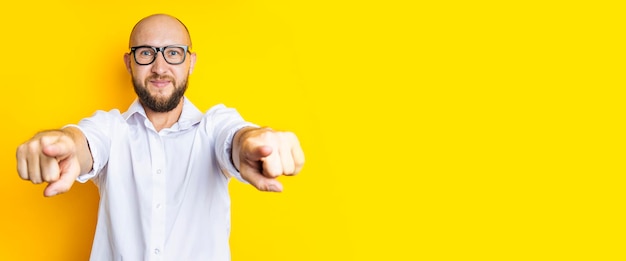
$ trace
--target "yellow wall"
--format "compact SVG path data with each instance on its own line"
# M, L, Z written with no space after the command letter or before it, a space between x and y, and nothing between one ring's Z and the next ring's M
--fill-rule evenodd
M167 12L184 20L191 32L198 61L187 95L202 111L219 102L237 108L249 121L298 132L308 159L302 174L294 178L282 178L286 191L281 194L266 194L232 181L233 223L231 242L233 260L616 260L626 258L624 234L625 78L624 6L612 1L371 1L112 1L91 5L84 1L11 1L0 8L0 63L2 131L0 138L0 260L86 260L90 250L97 208L97 193L93 184L76 184L70 193L52 198L42 198L43 186L21 181L15 170L15 147L38 131L75 123L98 109L126 108L135 97L122 61L130 30L137 20L152 13Z

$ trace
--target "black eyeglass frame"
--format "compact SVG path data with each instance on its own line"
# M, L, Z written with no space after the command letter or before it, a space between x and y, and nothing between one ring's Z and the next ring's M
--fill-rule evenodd
M171 45L160 47L148 46L145 45L141 46L135 46L130 48L130 52L133 54L133 58L135 62L139 65L149 65L153 63L155 61L158 54L160 52L167 63L171 65L178 65L184 63L186 59L186 55L188 52L190 53L189 47L186 45ZM164 52L166 48L170 48L171 47L183 48L184 50L183 58L181 62L176 63L172 63L168 61L166 57ZM147 63L139 63L137 60L135 51L140 48L152 48L155 53L151 62Z

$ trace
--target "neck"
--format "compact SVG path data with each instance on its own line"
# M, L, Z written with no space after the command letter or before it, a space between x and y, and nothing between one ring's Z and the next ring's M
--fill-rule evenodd
M142 105L146 113L147 117L153 125L156 131L158 132L165 128L169 128L175 124L178 120L182 113L183 103L183 99L182 97L179 103L173 110L166 112L156 112Z

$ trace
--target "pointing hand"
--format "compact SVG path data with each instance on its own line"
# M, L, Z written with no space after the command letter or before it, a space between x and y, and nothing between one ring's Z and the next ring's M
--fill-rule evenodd
M16 155L17 159L17 168L20 177L25 180L29 180L36 185L46 181L48 185L44 191L44 195L48 197L63 193L70 189L81 170L78 157L76 155L76 146L69 131L57 130L59 131L48 131L39 133L29 140L18 147Z
M304 163L304 154L297 137L291 132L284 132L274 131L268 128L246 128L241 130L237 133L233 147L233 161L244 179L261 191L268 191L279 192L283 190L282 184L275 178L282 175L294 175L300 172Z

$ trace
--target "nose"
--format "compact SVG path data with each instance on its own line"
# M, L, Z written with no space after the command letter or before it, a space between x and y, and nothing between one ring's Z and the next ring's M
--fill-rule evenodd
M155 60L152 64L152 66L151 71L156 74L159 75L163 74L166 70L167 65L168 65L164 58L163 53L159 54L159 52L158 52L154 55L156 55Z

